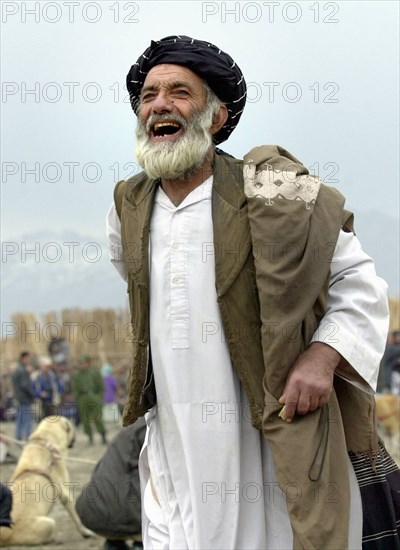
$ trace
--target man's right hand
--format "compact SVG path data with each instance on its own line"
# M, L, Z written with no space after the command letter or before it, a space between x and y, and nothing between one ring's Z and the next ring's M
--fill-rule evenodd
M340 364L342 357L337 351L328 345L320 342L314 342L299 356L291 368L286 383L283 393L279 400L280 404L284 405L284 410L280 417L287 422L291 422L295 414L304 415L317 409L322 407L328 403L333 386L333 377L336 367Z

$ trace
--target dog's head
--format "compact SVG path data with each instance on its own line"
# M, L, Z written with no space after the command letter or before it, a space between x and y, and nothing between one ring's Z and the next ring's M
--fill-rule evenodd
M38 438L42 438L50 440L54 444L61 448L67 449L73 446L75 439L75 431L73 425L67 417L53 415L45 418L40 422L37 428L31 436L30 439Z

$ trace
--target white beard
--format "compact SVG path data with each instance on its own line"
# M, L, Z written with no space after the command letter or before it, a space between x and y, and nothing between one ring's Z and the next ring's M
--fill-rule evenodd
M212 137L210 129L215 108L209 104L202 111L194 113L189 120L179 115L151 115L145 126L139 116L136 132L137 143L135 151L136 157L147 176L153 179L161 178L169 180L176 179L185 179L200 167L212 143ZM182 125L183 135L175 141L153 142L149 136L150 130L156 121L164 120L175 121Z

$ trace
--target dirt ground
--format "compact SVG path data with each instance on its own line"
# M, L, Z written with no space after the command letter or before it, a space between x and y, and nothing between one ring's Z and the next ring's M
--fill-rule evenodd
M55 541L42 547L46 550L99 550L103 548L105 539L100 537L84 539L76 528L68 513L60 503L56 502L51 512L50 517L54 518L57 523ZM76 440L73 448L68 450L68 456L72 458L79 458L96 463L104 453L106 448L101 442L100 434L94 433L94 444L90 446L81 426L76 429ZM70 475L70 481L79 483L74 493L76 499L79 495L82 489L90 480L95 465L69 461L67 465ZM5 462L0 469L0 481L7 482L10 478L16 465ZM107 437L110 442L122 426L120 422L106 423ZM14 437L15 424L12 422L0 423L0 429L3 434ZM21 449L13 443L9 448L9 452L18 457ZM4 548L21 549L27 550L27 546L2 547Z

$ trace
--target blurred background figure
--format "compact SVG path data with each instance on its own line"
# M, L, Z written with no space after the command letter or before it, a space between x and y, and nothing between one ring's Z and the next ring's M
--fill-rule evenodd
M118 383L116 379L113 374L113 370L112 366L108 363L104 363L101 368L101 372L103 379L104 388L103 401L103 418L104 422L118 422L119 416L117 401L117 397Z
M23 351L20 355L19 362L16 368L12 374L12 380L15 400L17 401L16 428L15 436L17 440L28 439L32 431L32 424L35 413L34 408L34 402L35 394L33 384L30 375L32 366L31 357L28 351Z
M72 389L72 366L68 363L60 363L56 365L57 373L61 380L63 391L61 398L61 403L59 409L59 414L68 418L77 426L79 425L80 421L78 412Z
M9 439L1 433L0 434L0 464L6 463L15 463L19 460L9 451Z
M392 344L388 347L386 360L388 365L388 369L390 373L390 384L391 392L396 395L400 395L400 331L394 331L392 335L393 339Z
M103 421L103 402L104 386L102 377L98 369L91 367L91 360L89 356L84 355L79 359L78 371L74 373L72 380L72 389L78 408L79 415L85 432L88 436L90 445L93 443L93 435L91 423L94 423L98 432L101 434L103 444L107 444L106 436L106 432Z
M35 380L35 394L37 398L39 398L41 405L41 419L42 419L48 416L60 414L59 411L59 407L61 403L61 397L63 393L63 387L62 380L55 368L52 361L49 357L44 356L39 358L39 365L40 371Z
M10 490L7 486L0 482L0 526L11 527L12 525L11 519L12 499L12 494Z
M48 352L52 359L53 363L57 365L60 364L69 362L69 346L67 341L63 338L54 335L52 336L48 346Z
M124 406L127 396L127 386L129 374L127 365L120 365L117 369L116 373L117 385L118 385L117 390L117 401L119 413L122 418L123 411Z
M384 354L381 361L377 389L377 393L392 393L400 396L400 331L396 330L388 333L386 347Z
M387 336L385 351L380 363L379 373L378 377L377 386L377 393L389 393L391 384L391 378L389 370L389 366L387 362L387 355L390 348L393 342L393 333L389 332Z
M8 366L2 365L0 369L0 422L6 422L10 420L14 420L16 415L16 409L13 400L13 389L11 377L11 370Z

